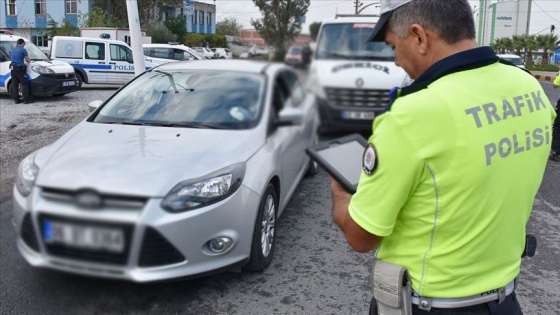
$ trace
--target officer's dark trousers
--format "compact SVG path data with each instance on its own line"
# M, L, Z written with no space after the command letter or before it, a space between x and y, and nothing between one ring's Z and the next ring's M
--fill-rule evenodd
M461 308L450 309L432 308L429 312L418 309L418 305L412 305L413 315L457 315L461 314L480 315L523 315L521 309L516 297L515 292L506 297L502 303L498 304L498 300L482 304ZM376 301L373 298L370 305L370 315L376 315L378 314Z
M558 99L557 104L556 110L557 116L553 124L553 128L552 135L553 133L552 140L552 150L558 155L560 155L560 99Z
M11 89L10 94L16 103L20 101L19 98L18 88L21 83L22 94L25 102L30 101L29 84L26 73L26 67L14 66L11 72L12 81L11 84Z

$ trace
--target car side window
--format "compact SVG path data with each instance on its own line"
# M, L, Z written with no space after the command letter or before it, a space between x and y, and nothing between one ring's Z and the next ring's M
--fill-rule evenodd
M105 58L104 45L106 44L102 43L86 42L85 45L85 59L98 60L104 60Z
M111 60L116 61L128 61L132 60L132 52L127 47L120 45L111 44L110 47L110 54Z

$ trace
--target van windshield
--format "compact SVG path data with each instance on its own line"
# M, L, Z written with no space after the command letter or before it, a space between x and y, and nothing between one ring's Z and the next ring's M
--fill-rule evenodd
M33 61L42 61L40 60L48 61L49 59L39 48L32 43L26 40L25 43L25 48L28 52L28 54L29 58ZM5 52L9 58L10 54L10 53L12 49L16 46L16 42L15 40L13 41L2 41L0 44L0 48L4 54Z
M335 23L333 24L324 24L319 34L315 56L316 59L339 59L382 60L394 61L394 52L388 45L383 42L366 42L370 35L375 24L371 23Z

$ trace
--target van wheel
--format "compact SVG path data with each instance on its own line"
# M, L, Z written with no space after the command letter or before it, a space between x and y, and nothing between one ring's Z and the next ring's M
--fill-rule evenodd
M76 74L76 78L78 82L77 84L77 88L80 89L82 86L83 81L84 81L81 74L77 73Z

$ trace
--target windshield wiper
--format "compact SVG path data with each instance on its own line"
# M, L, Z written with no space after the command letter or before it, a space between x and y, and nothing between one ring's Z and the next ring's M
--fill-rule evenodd
M168 127L181 127L188 128L207 129L221 129L225 128L223 126L219 124L201 123L178 122L170 122L166 123L160 123L159 125L163 126ZM158 125L159 124L152 124L154 125Z

